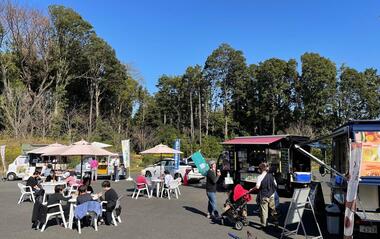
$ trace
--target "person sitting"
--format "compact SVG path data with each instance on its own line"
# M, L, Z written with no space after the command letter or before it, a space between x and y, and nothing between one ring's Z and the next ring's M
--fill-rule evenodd
M88 201L92 201L93 200L90 193L87 192L87 186L85 185L81 185L78 189L78 194L79 194L77 198L77 205L83 204L84 203Z
M39 172L41 171L35 171L32 176L30 176L26 182L26 186L30 186L31 187L33 192L34 192L36 198L37 197L43 195L43 190L40 188L38 179L39 179L41 173ZM29 190L27 187L27 191Z
M112 212L115 208L116 204L116 202L118 199L118 195L116 192L111 186L110 182L107 180L102 183L102 187L104 191L104 197L100 197L101 201L105 201L108 202L104 205L104 209L106 209L105 214L104 212L105 221L106 225L110 225L112 222Z
M55 172L56 171L52 169L50 172L50 174L46 177L45 182L57 181L57 177Z
M54 189L55 193L50 195L49 195L47 203L47 205L51 205L59 203L66 202L65 204L62 204L62 208L64 212L65 218L67 219L69 214L70 206L67 202L71 197L64 197L63 193L63 189L64 189L63 185L56 185ZM58 211L58 207L52 207L54 208L49 208L48 213L56 212Z
M77 180L74 176L74 173L72 172L66 172L63 176L64 179L68 186L76 185L77 184Z
M94 192L94 191L91 185L90 186L91 182L91 178L89 177L84 177L82 182L82 186L83 185L87 186L87 192L91 193L92 195Z
M43 175L46 177L48 177L49 176L52 169L52 165L50 164L49 163L44 171Z
M165 170L164 173L165 177L164 175L164 187L167 188L169 187L169 185L174 179L173 177L168 170Z
M144 169L142 171L141 169L141 174L136 177L136 183L139 184L143 184L143 183L147 185L149 184L147 178L145 177L145 173L146 173ZM139 189L145 187L142 185L138 185L138 187Z

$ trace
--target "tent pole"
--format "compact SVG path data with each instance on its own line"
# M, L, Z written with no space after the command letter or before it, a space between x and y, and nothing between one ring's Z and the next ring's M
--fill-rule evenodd
M81 164L80 162L81 166L81 172L80 179L84 178L83 177L83 171L82 173L83 169L83 155L81 155L81 160L80 158Z

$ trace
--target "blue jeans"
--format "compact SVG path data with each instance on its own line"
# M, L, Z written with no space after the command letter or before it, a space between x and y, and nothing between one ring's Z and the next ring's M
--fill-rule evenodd
M219 216L219 213L217 209L216 197L216 193L214 192L207 192L207 196L209 201L208 202L208 211L210 215Z

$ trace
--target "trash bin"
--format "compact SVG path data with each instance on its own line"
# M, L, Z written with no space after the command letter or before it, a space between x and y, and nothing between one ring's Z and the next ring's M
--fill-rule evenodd
M339 208L336 204L330 204L325 208L326 212L327 229L328 233L334 235L338 235L340 232L340 216L341 212Z

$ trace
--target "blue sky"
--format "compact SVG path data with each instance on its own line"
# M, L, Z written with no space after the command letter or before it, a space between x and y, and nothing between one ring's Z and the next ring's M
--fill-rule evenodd
M150 92L155 92L157 79L163 74L171 75L182 74L188 66L198 64L203 65L208 55L222 43L227 43L236 49L243 50L248 63L256 63L272 57L286 59L295 58L298 62L301 55L306 52L316 52L336 62L338 66L345 64L360 70L370 67L380 69L380 1L374 0L239 0L149 0L124 1L120 0L68 0L64 1L48 0L23 0L28 6L35 7L47 12L47 6L51 4L60 4L74 9L93 25L97 34L103 38L115 49L119 59L125 63L132 64L140 73L144 79L144 84Z

